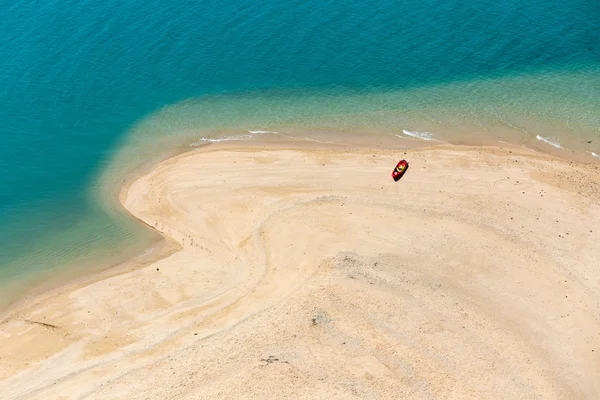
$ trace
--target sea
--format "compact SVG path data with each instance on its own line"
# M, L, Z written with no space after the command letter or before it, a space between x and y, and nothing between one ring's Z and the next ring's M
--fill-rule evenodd
M169 154L220 141L235 140L259 140L274 137L327 142L363 142L400 147L441 143L472 144L509 144L600 163L600 3L596 0L423 0L333 1L329 0L195 1L40 0L33 2L0 0L0 305L8 305L54 277L75 275L110 267L133 255L144 254L161 242L157 234L130 218L117 203L118 188L136 171Z

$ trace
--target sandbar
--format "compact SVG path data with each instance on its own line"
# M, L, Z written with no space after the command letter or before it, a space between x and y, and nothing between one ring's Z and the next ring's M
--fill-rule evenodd
M164 235L175 247L161 258L93 281L62 287L7 312L0 323L0 391L2 399L232 399L243 398L356 399L600 399L600 166L571 161L514 148L447 146L406 150L275 147L249 147L241 143L207 146L165 160L123 189L121 203L132 215ZM396 184L389 175L401 157L411 162L407 174Z

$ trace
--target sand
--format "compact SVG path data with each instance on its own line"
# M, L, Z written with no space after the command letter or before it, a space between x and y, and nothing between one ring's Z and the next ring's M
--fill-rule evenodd
M240 145L209 146L166 160L123 190L122 201L126 210L173 241L177 250L150 264L143 263L102 278L64 287L31 300L5 314L0 325L0 399L232 399L237 398L366 399L600 399L600 168L515 149L445 147L397 152L374 150L251 148ZM391 168L403 156L412 163L405 177L396 184L390 177Z

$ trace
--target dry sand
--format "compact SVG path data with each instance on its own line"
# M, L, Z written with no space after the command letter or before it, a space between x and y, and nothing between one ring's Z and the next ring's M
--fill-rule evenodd
M187 399L276 398L347 399L599 399L600 395L600 171L599 166L571 163L519 150L447 147L401 152L252 148L211 146L167 160L123 190L123 205L135 216L177 242L181 249L149 265L83 284L67 286L33 300L6 314L0 325L0 399ZM401 156L412 162L407 175L397 184L390 179L390 171Z

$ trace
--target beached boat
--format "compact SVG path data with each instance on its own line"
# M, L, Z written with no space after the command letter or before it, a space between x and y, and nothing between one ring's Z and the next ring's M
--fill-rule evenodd
M392 173L392 177L396 182L400 179L401 179L404 174L408 168L409 164L406 160L400 160L394 169Z

